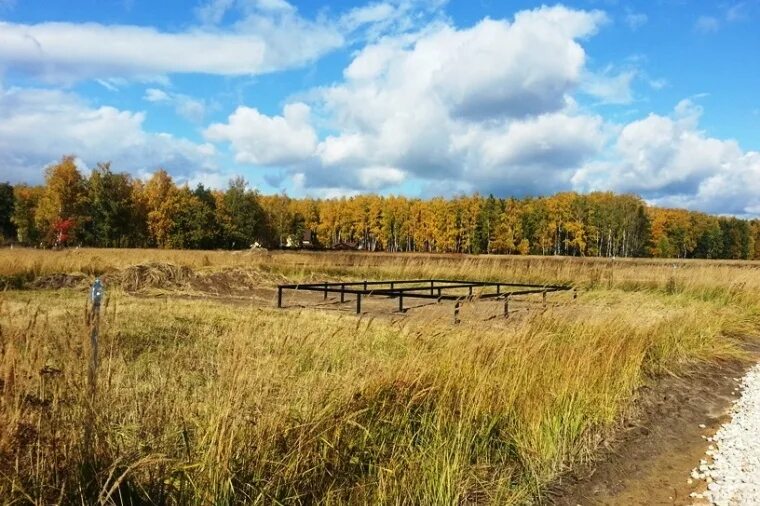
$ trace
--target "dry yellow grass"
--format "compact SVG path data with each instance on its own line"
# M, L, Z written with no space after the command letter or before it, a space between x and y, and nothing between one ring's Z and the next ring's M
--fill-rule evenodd
M531 282L569 282L585 288L607 287L627 290L662 289L673 291L687 291L707 298L720 294L747 293L751 295L760 292L760 261L648 259L614 259L570 257L534 257L495 255L483 256L459 255L362 253L358 252L201 251L126 249L75 249L56 251L17 248L0 250L0 282L16 287L25 281L42 276L60 273L82 273L88 275L100 275L143 263L165 263L202 271L218 271L228 269L245 269L285 275L289 279L300 279L319 274L351 277L386 278L390 277L441 276L494 280L498 279Z
M584 289L578 301L504 321L472 319L457 327L425 313L398 319L307 309L279 311L267 305L203 300L134 297L113 282L104 312L96 393L91 399L87 385L89 337L83 314L85 295L80 289L7 291L0 298L0 492L5 502L74 502L186 504L249 503L274 504L511 504L534 500L557 475L590 456L630 410L638 387L662 372L683 373L695 362L733 359L742 355L740 343L757 331L756 264L619 262L608 279L606 262L536 258L297 254L250 255L221 252L182 252L81 250L68 252L0 251L2 276L45 276L59 272L110 273L115 281L124 268L137 263L162 261L192 269L180 276L225 272L247 273L269 286L279 279L442 276L527 281L578 281ZM171 291L187 293L180 280Z

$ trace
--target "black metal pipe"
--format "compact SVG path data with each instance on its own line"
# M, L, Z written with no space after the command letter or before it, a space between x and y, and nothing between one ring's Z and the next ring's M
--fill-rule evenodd
M469 286L496 286L494 285L521 287L544 288L553 288L565 290L573 288L568 285L546 285L518 283L488 282L484 282L457 280L418 279L418 280L369 281L367 281L367 285L386 285L393 282L394 285L407 284L426 284L430 282L439 283L446 283ZM325 285L335 287L342 285L349 286L363 286L364 282L344 282L322 283L288 284L279 285L284 288L301 289L306 289L310 287L324 287Z
M284 288L295 289L305 289L317 287L322 287L326 286L331 287L338 287L342 285L347 286L362 286L365 281L361 281L357 282L327 282L313 283L291 284L286 284L278 285ZM430 279L422 279L418 280L393 280L394 284L426 283L430 282ZM387 285L390 281L367 281L367 285Z
M326 292L331 293L358 294L391 297L396 297L402 294L411 298L432 299L441 298L444 300L454 300L464 297L460 295L453 294L449 295L441 293L441 296L434 295L432 296L428 293L419 293L405 289L385 290L386 289L376 290L347 289L342 290L339 288L328 288ZM538 294L538 293L559 291L559 289L532 289L528 290L518 290L507 292L482 294L478 297L482 299L501 298L506 294L515 295ZM324 292L325 290L322 286L312 287L301 287L297 290ZM296 289L283 285L278 287L284 289ZM440 286L435 289L441 290ZM424 290L429 289L423 287Z
M577 298L577 293L574 287L566 285L537 285L513 283L426 279L424 280L400 280L320 283L278 285L277 302L279 308L283 306L283 291L288 289L323 292L323 298L327 299L328 293L340 293L342 302L346 301L346 294L353 294L357 296L357 313L361 312L361 303L360 299L362 295L392 297L399 297L399 312L405 312L403 297L422 299L430 299L439 301L446 300L456 301L456 320L464 300L473 300L473 287L496 287L495 293L480 293L478 299L508 298L515 295L542 294L543 307L546 307L546 296L550 292L573 290L573 298ZM454 289L459 288L467 288L469 296L443 293L446 288ZM508 301L505 300L505 316L508 315ZM514 289L503 292L502 287ZM397 286L415 284L423 286ZM376 285L378 289L372 289Z
M379 289L373 290L373 293L394 292L411 292L418 291L429 290L430 288L423 286L417 287L395 287L391 289ZM475 285L467 284L451 284L453 285L442 286L438 286L434 288L441 289L452 289L467 288L472 289ZM487 285L477 285L478 286L489 286Z

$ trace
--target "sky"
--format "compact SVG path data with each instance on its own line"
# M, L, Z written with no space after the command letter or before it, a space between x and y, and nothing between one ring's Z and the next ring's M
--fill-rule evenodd
M292 196L334 197L368 192L423 197L492 193L499 197L547 195L560 191L608 191L637 193L653 204L748 217L760 215L760 7L760 0L652 0L648 1L582 0L557 4L498 0L382 0L378 1L180 0L0 0L0 181L42 183L45 167L66 155L75 155L83 173L102 162L110 161L113 170L144 178L163 167L180 183L223 188L238 174L263 193L285 192Z

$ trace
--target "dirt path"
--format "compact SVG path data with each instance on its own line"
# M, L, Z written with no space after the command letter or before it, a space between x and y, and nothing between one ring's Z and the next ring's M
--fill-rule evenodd
M733 362L719 365L701 366L686 378L666 377L653 388L644 392L640 401L641 421L631 427L607 452L597 463L578 470L565 478L550 499L551 504L572 506L583 505L693 505L690 493L704 491L704 483L689 482L690 472L703 456L709 444L705 438L715 433L722 423L728 420L728 410L736 396L737 378L743 375L748 365Z

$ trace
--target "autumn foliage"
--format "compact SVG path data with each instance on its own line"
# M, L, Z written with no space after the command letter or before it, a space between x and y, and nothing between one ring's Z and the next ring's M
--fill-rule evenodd
M24 244L51 247L74 245L109 247L150 247L184 249L244 249L256 244L271 248L302 247L357 249L373 251L625 257L727 258L744 259L760 258L760 221L721 217L679 209L666 209L649 206L638 196L597 192L584 195L568 192L546 197L516 199L477 195L424 199L396 196L361 195L345 198L319 199L258 194L241 178L233 179L225 191L176 184L167 172L159 169L146 182L111 170L110 164L99 164L86 179L78 170L73 157L67 157L47 169L44 186L0 185L6 204L0 206L3 235Z

